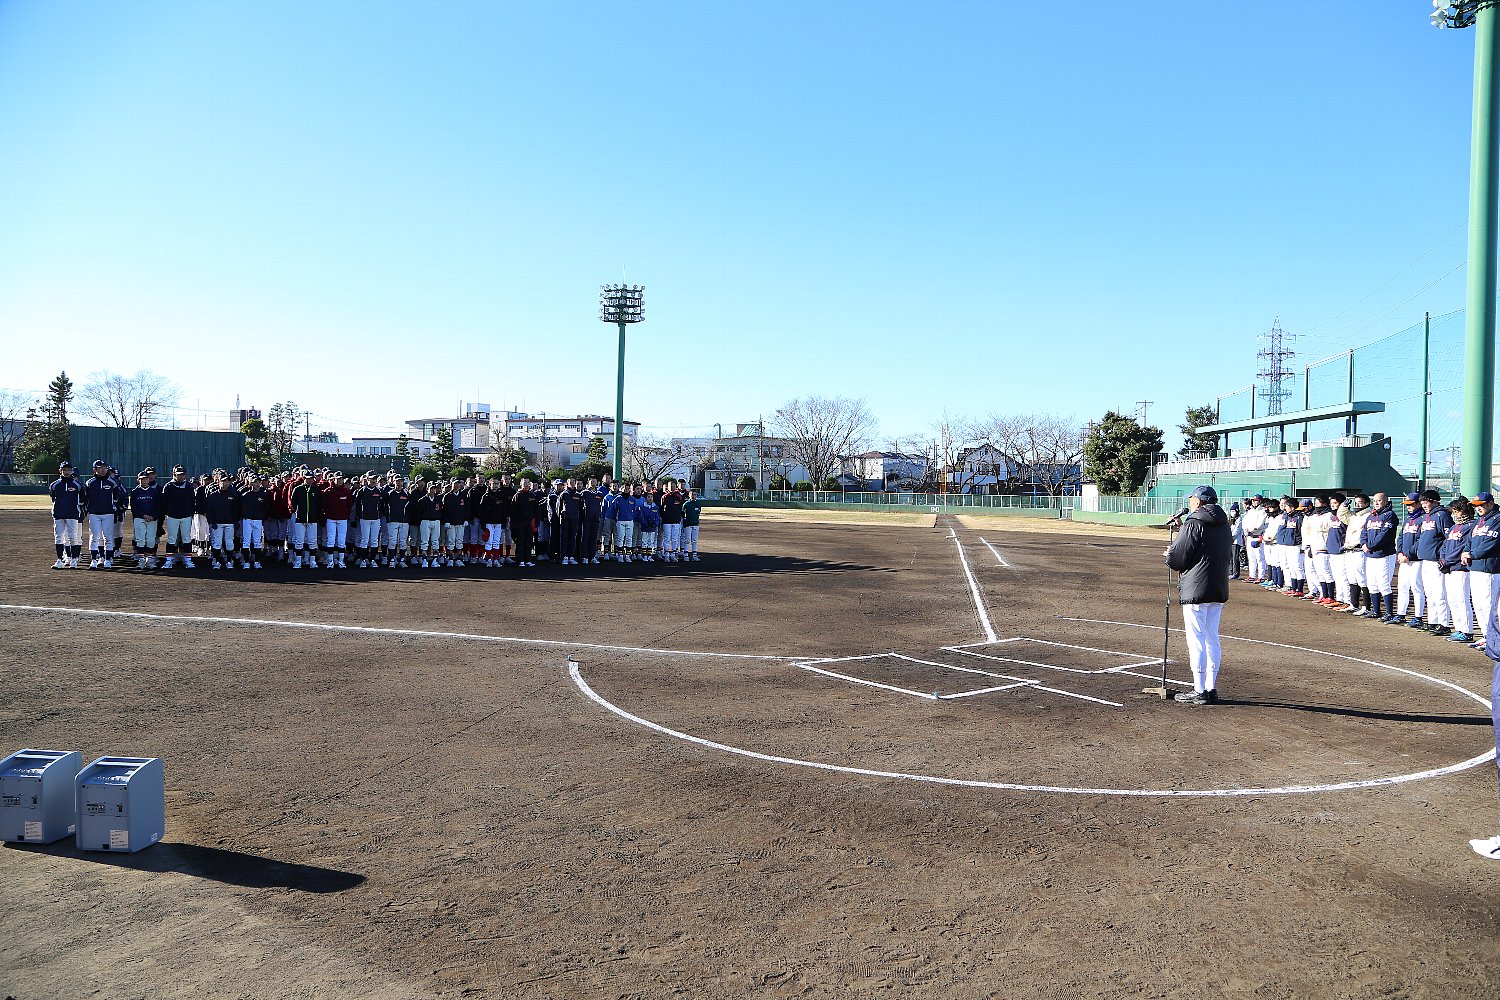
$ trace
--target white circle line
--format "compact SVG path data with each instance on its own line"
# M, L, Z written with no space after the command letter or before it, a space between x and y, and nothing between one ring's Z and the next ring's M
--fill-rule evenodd
M524 645L533 645L698 657L742 659L783 662L798 660L804 657L759 654L711 652L617 645L560 640L520 638L478 634L277 620L167 614L59 607L0 604L0 610L102 616L150 620L252 625L358 633L456 639Z
M916 781L950 786L1008 791L1137 797L1248 797L1323 793L1380 788L1459 773L1495 759L1493 748L1480 755L1445 767L1402 775L1317 785L1219 789L1136 789L1057 786L952 778L906 772L884 771L774 755L723 744L676 730L633 714L599 695L583 678L577 662L568 662L569 673L575 685L590 700L616 716L663 735L699 746L764 762L870 777Z

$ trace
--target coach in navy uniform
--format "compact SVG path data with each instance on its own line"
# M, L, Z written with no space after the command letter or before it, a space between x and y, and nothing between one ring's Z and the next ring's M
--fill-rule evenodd
M1179 574L1179 596L1195 691L1176 694L1175 700L1196 705L1208 705L1218 702L1216 684L1221 661L1220 621L1224 605L1229 595L1229 574L1233 548L1232 535L1227 516L1217 502L1217 496L1212 487L1200 486L1188 498L1188 514L1177 539L1164 553L1168 566Z

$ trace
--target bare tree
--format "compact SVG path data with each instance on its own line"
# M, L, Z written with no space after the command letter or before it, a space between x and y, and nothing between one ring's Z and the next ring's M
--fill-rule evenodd
M29 394L7 390L0 390L0 471L11 471L15 461L16 450L25 432L27 412L33 405L33 399Z
M622 465L622 472L626 479L653 482L667 474L689 457L687 450L682 444L657 435L640 435L634 440L626 440Z
M1055 497L1078 487L1083 453L1084 431L1074 418L1032 413L1000 415L992 414L970 424L969 431L977 439L991 445L1009 466L1012 490L1022 489Z
M180 387L165 377L144 368L130 377L108 372L95 372L79 392L77 408L82 414L109 427L140 429L159 426L166 422L167 413L180 397Z
M863 451L875 428L876 420L862 399L808 397L791 401L776 411L772 419L776 434L784 439L785 452L793 460L807 469L813 483L820 484L837 470L842 457Z

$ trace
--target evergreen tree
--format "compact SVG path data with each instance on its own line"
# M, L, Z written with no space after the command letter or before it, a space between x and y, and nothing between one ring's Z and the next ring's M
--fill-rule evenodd
M440 469L448 469L452 467L457 457L454 449L452 431L444 428L436 431L433 437L433 448L429 459L432 464Z
M240 430L245 437L245 447L246 465L255 472L268 475L274 474L278 469L279 465L271 444L267 427L264 421L258 418L251 418L242 423Z
M1144 427L1134 418L1110 411L1090 428L1084 444L1084 459L1085 475L1097 484L1102 495L1123 495L1137 492L1145 480L1153 455L1162 449L1162 431L1155 427Z
M1219 438L1216 434L1197 434L1198 428L1218 423L1217 410L1212 404L1188 408L1185 413L1184 423L1177 428L1184 436L1184 443L1177 453L1179 457L1212 457L1217 454Z
M49 475L56 472L59 462L70 458L70 436L71 426L68 419L68 404L72 401L74 393L73 383L63 371L51 381L41 406L27 409L27 423L21 439L16 448L15 467L32 474Z

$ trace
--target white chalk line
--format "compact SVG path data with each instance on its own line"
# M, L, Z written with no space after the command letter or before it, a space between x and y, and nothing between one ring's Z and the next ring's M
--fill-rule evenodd
M997 635L994 630L980 590L964 551L962 542L958 537L955 530L950 528L950 538L955 541L962 565L987 641L992 642L997 641Z
M980 540L992 553L1000 566L1006 568L1013 568L1000 553L996 547L981 536Z
M1413 670L1362 658L1296 645L1222 634L1221 639L1258 644L1316 654L1372 666L1403 674L1448 688L1469 698L1489 709L1493 708L1490 700L1455 683ZM1057 616L1059 620L1096 624L1106 624L1155 630L1157 626L1115 621ZM1492 749L1484 759L1493 758L1496 752ZM1182 628L1171 628L1175 632L1183 632Z
M678 731L635 715L603 698L583 680L578 663L569 663L569 674L576 687L593 702L616 716L660 734L692 744L763 762L869 777L916 781L951 786L1007 791L1138 797L1250 797L1276 795L1311 794L1377 788L1452 774L1476 766L1493 758L1494 752L1449 766L1405 775L1320 785L1227 789L1132 789L1059 786L963 779L904 772L886 771L820 762L762 753L720 743Z
M999 673L922 659L895 652L880 655L909 662L950 670L1015 681L1021 683L992 690L1002 690L1017 686L1028 685L1036 689L1078 699L1116 707L1124 707L1120 703L1043 685L1040 681ZM857 683L930 698L934 696L818 668L803 663L793 664L832 677L837 677ZM1025 661L1011 660L1003 662L1014 662L1032 666L1046 667L1046 664L1032 664ZM846 658L850 660L873 658L869 656ZM968 692L961 696L972 696L975 692ZM941 695L943 699L958 696ZM1074 671L1084 673L1094 672Z
M808 664L800 663L793 665L803 670L842 680L859 685L867 686L930 700L934 700L934 692L922 692L874 681L864 679L824 669Z
M971 643L943 648L956 650L977 648L988 645L1016 642L1025 642L1084 651L1096 652L1135 659L1142 654L1136 653L1105 649L1038 639L1027 637L1013 637L1013 638L982 643ZM1067 619L1081 621L1083 619Z
M0 604L0 610L116 617L149 620L251 625L370 634L379 634L469 640L510 644L549 646L699 657L745 659L782 662L800 659L792 656L694 651L545 639L534 639L477 634L275 620L115 611L110 610Z

